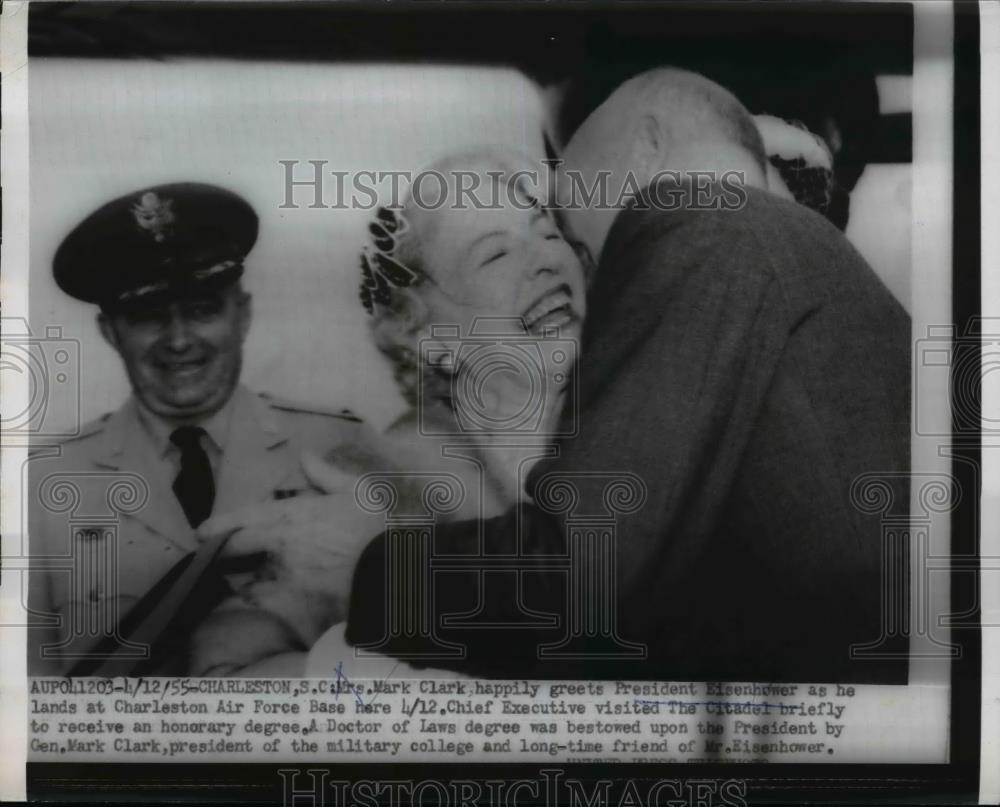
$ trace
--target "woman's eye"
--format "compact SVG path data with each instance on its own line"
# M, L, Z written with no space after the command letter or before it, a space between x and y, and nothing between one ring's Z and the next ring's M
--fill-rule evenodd
M495 253L486 259L482 264L482 266L486 266L499 260L506 256L508 254L506 250L502 250Z

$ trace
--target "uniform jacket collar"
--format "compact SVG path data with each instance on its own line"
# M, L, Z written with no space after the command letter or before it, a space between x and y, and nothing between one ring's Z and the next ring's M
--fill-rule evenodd
M276 413L263 398L240 385L233 394L231 420L216 481L216 497L213 512L220 513L272 498L275 490L299 470L299 458L290 443L290 437ZM153 530L168 537L187 548L195 548L193 533L172 490L174 471L170 463L166 462L139 418L138 403L132 398L106 421L104 431L107 437L104 443L106 450L94 458L94 463L101 468L138 473L146 480L150 490L149 502L134 516Z
M228 443L228 433L233 419L233 415L239 397L239 387L219 411L197 425L205 430L208 440L221 454ZM147 411L132 398L130 403L135 404L134 409L142 426L146 429L159 455L164 456L177 449L171 445L170 438L175 426Z

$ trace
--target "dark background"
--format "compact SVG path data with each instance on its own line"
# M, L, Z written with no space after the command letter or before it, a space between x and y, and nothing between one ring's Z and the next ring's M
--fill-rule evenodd
M182 55L264 60L411 62L515 66L543 84L561 84L566 90L555 137L565 143L578 125L623 80L656 65L670 64L698 71L731 89L751 111L799 120L827 140L835 156L837 181L850 191L868 162L900 163L911 162L911 115L879 115L876 74L913 74L913 10L905 3L621 2L446 2L415 0L409 2L255 3L234 8L233 2L41 3L30 6L29 49L30 56L157 58Z

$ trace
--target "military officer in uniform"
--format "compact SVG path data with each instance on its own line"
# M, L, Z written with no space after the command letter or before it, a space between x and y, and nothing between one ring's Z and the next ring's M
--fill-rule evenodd
M29 673L64 674L111 636L133 608L164 576L199 548L197 526L210 516L312 491L301 461L305 450L324 454L346 445L363 445L371 433L351 412L302 406L252 392L239 384L243 344L251 322L251 297L242 287L243 262L257 238L258 220L253 208L238 195L217 186L185 182L143 189L105 204L80 223L61 243L52 265L56 282L70 296L99 306L98 324L103 337L120 356L133 392L121 408L83 427L79 435L32 459L33 514L29 524L32 553L42 570L31 575L30 609L49 626L29 631ZM54 485L67 480L75 492L70 510ZM117 486L120 507L112 508L110 488Z

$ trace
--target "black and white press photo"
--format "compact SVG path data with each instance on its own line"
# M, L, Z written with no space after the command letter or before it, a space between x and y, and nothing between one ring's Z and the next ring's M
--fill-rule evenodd
M20 20L4 6L6 37L19 25L26 76L3 79L23 101L4 148L24 148L18 175L5 162L6 216L23 223L4 260L5 454L4 572L6 627L22 643L27 791L37 798L101 798L112 782L152 781L162 797L184 793L181 771L212 787L223 763L239 762L273 798L335 797L337 805L386 800L379 779L405 782L396 798L461 803L523 798L648 803L741 803L773 797L774 763L817 801L867 785L863 765L914 773L912 792L930 793L979 775L979 469L978 190L978 56L979 16L944 3L123 3L23 3ZM483 762L518 767L479 783ZM687 780L710 763L711 794Z

